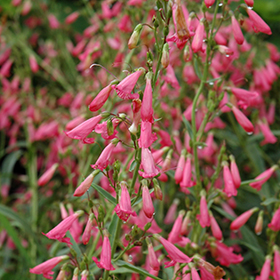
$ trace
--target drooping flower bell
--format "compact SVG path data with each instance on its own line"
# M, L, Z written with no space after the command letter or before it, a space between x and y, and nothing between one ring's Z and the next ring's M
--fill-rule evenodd
M200 200L200 214L197 215L197 219L198 219L201 226L201 227L206 228L204 227L209 227L211 223L210 218L210 216L208 210L207 204L205 191L203 189L200 194L201 199Z
M152 98L152 87L151 83L152 77L152 73L150 72L149 71L146 75L146 85L145 90L143 96L142 104L141 109L141 115L142 121L147 121L151 123L153 123L153 117Z
M238 22L234 15L231 16L232 29L234 38L237 43L237 44L242 45L244 41L244 37Z
M156 176L159 174L160 170L155 164L151 151L150 152L149 148L142 148L141 151L141 165L144 171L138 170L139 174L144 178L151 178Z
M195 53L202 50L203 41L204 31L205 31L204 22L202 21L200 21L196 30L195 34L193 38L192 45L192 51Z
M47 170L42 175L39 179L38 182L38 186L42 186L48 183L52 178L55 172L59 165L60 164L56 163L54 164Z
M232 222L230 226L230 229L235 231L237 230L245 224L254 212L258 211L258 208L256 207L251 209L247 211L246 211L243 213Z
M90 104L89 106L89 110L95 112L93 111L97 111L102 108L102 107L105 103L109 97L110 94L112 90L112 85L110 84L107 86L98 93L98 94Z
M136 216L136 212L132 210L130 196L128 191L126 182L122 181L120 184L121 188L121 193L119 203L115 208L115 211L119 218L123 220L123 221L127 221L130 216L130 215L135 216Z
M99 172L99 170L97 170L93 172L78 186L78 187L75 191L73 195L79 197L86 193L90 187L92 183L94 178Z
M152 218L154 214L155 211L149 190L147 185L147 181L146 180L142 180L142 196L143 206L143 210L145 214L148 218Z
M268 227L274 231L279 231L280 229L280 207L279 207L274 214L272 219L270 223L269 222Z
M270 35L272 34L270 27L268 26L258 14L251 9L247 8L246 11L249 16L249 17L253 24L253 29L254 27L255 32L261 32Z
M105 232L104 237L101 254L100 258L100 262L96 257L92 257L93 260L99 268L102 268L109 271L111 270L115 270L111 262L111 247L109 239L108 234L109 233Z
M232 110L235 117L237 121L242 127L246 132L250 134L253 133L254 129L254 127L250 120L236 107L234 106L232 106Z
M234 184L232 176L228 166L228 163L224 161L222 164L223 166L223 171L224 187L225 185L223 192L229 197L238 195L237 194L237 190Z

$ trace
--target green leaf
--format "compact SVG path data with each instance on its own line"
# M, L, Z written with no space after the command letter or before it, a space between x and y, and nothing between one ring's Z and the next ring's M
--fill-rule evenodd
M212 204L212 209L213 209L219 213L223 216L227 218L232 221L232 220L236 219L235 218L226 212L222 209L216 206L213 206Z
M109 226L109 229L108 230L110 234L109 238L111 246L113 245L113 241L115 238L117 226L119 218L115 212L113 216L113 217Z
M30 259L30 257L24 247L22 246L21 241L18 235L18 233L11 225L10 221L2 214L0 214L0 219L1 225L7 232L9 237L11 237L14 243L22 257L29 267L31 266Z
M280 202L280 200L276 198L272 197L270 198L269 198L262 202L261 205L267 206L272 203L279 202Z
M182 115L183 117L183 121L186 128L191 139L193 140L193 135L191 126L187 119L186 119L184 115Z
M149 273L145 270L141 268L120 260L119 260L115 263L122 268L125 268L131 272L135 272L147 277L150 277L156 280L162 280L162 279L153 275ZM128 272L123 272L126 273ZM112 272L111 273L112 275Z
M73 250L77 253L78 258L81 259L83 258L83 255L81 251L79 246L78 245L69 231L67 231L66 236L70 238L71 243L73 244L72 246Z
M16 150L18 151L15 151L6 156L2 164L1 173L1 182L2 186L4 184L10 185L11 181L11 176L12 176L15 163L16 163L23 153L21 150Z
M137 164L137 161L135 160L133 160L130 166L129 171L130 172L132 172L135 168Z
M91 185L94 189L98 191L99 195L100 194L109 201L116 206L117 205L117 201L116 200L112 195L102 188L96 184L94 183L91 184Z

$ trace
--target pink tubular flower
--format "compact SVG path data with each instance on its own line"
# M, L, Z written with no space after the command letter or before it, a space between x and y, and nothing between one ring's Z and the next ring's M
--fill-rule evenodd
M201 214L197 215L197 219L198 219L200 224L203 228L207 226L208 227L210 226L211 222L210 223L210 218L208 210L207 203L204 190L203 192L202 190L201 194L200 207L200 213Z
M265 145L265 144L269 143L273 144L277 142L277 138L273 135L267 123L268 122L258 122L258 124L264 136L264 140L261 143L261 145Z
M201 279L195 267L194 266L191 268L191 272L192 280L200 280Z
M138 141L138 143L140 148L149 148L153 143L153 142L157 140L157 138L156 133L152 133L152 123L148 121L142 121L141 124L141 132L140 137Z
M254 0L244 0L244 1L249 7L253 7L254 3Z
M89 109L91 111L98 111L104 105L108 98L112 90L112 86L110 83L108 86L101 90L91 103L90 102Z
M229 87L230 91L234 94L237 99L244 102L247 106L249 106L253 105L256 101L259 95L258 92L254 91L249 91L244 89L232 87Z
M84 140L85 140L87 136L91 133L102 118L101 114L97 116L93 117L82 123L70 131L66 132L64 131L67 136L73 139Z
M191 170L191 158L192 157L188 156L184 167L183 172L182 179L180 183L180 187L192 187L192 183L191 179L192 175Z
M233 105L232 110L233 112L237 121L247 133L253 133L254 129L254 127L252 123L250 121L239 109L234 106Z
M109 239L107 234L105 234L104 237L101 254L100 258L100 262L98 261L96 257L92 257L93 260L99 268L102 268L106 270L115 270L111 262L111 247Z
M255 180L259 180L257 181L249 184L249 185L254 188L258 191L260 191L263 184L271 177L274 172L278 167L279 166L275 165L273 166L262 173L255 178Z
M91 165L92 168L97 169L103 170L108 166L110 157L111 157L111 154L117 143L116 144L114 140L109 145L105 147L98 159L94 165Z
M48 14L48 18L49 24L51 29L58 29L60 26L60 24L56 17L52 14L50 14L49 16Z
M164 223L166 224L170 224L173 223L176 217L176 211L179 204L179 200L178 199L174 199L173 203L172 204L169 208L167 213L164 219Z
M203 39L204 33L204 23L201 21L200 21L196 30L195 34L193 38L192 45L192 51L195 53L202 50Z
M52 275L55 273L52 271L51 271L54 267L62 261L65 260L69 259L70 258L66 255L61 256L55 257L49 260L44 262L29 270L30 273L39 274L43 274L43 278L44 277L48 279L52 279Z
M268 280L270 275L271 267L271 257L269 256L267 256L262 268L260 276L255 279L260 280Z
M34 57L32 54L29 58L30 67L32 72L34 73L38 72L39 68L38 64L35 57Z
M231 264L237 264L243 261L243 257L241 255L237 255L233 253L233 249L232 247L228 247L224 244L221 242L216 241L215 243L215 247L212 253L217 261L220 262L221 265L228 266Z
M141 151L141 165L144 170L145 171L138 171L141 177L142 176L144 178L150 178L154 177L158 175L160 170L159 169L155 164L151 151L150 152L149 148L142 148Z
M169 234L168 239L169 242L173 243L173 244L182 242L181 230L183 221L183 217L185 213L185 212L183 209L179 214L176 220L175 221L171 231ZM180 243L179 245L181 245Z
M91 236L91 232L93 227L93 223L94 215L95 214L91 213L88 219L84 232L82 236L82 241L84 245L88 244L89 241Z
M130 197L129 194L127 187L127 184L123 181L120 183L121 187L121 194L119 202L115 208L115 211L119 218L124 221L127 221L130 216L130 215L135 216L136 216L136 212L132 210Z
M159 240L164 247L168 254L168 257L172 260L169 262L165 263L165 268L172 266L174 266L177 262L180 263L188 263L192 261L192 258L190 258L182 252L175 246L173 244L162 237L156 234L154 236Z
M215 238L220 241L223 237L222 232L216 220L212 214L210 216L210 224L212 233Z
M94 172L93 174L92 172L79 186L75 191L74 194L74 196L80 197L81 196L87 192L91 185L95 176Z
M234 157L231 154L230 159L231 162L230 166L230 170L235 188L239 188L241 184L241 180L238 168L235 161Z
M274 214L272 219L270 223L269 222L268 227L274 231L279 231L280 229L280 207L279 207Z
M204 0L204 2L207 8L210 8L215 2L215 0Z
M230 228L231 230L235 231L237 230L245 224L251 216L252 214L258 210L258 208L253 208L245 212L238 217L231 223Z
M71 241L70 243L70 238L63 238L68 230L72 227L73 222L80 216L84 213L82 210L79 210L74 213L66 218L54 228L46 234L42 233L50 239L55 239L61 242L67 243L68 245L72 245Z
M223 174L224 184L225 186L223 191L228 197L235 196L237 195L237 191L235 186L233 180L231 173L228 166L226 162L224 162L223 165Z
M150 73L146 74L146 85L145 90L143 96L142 104L141 109L141 115L142 121L147 121L153 123L153 117L152 98L152 87L151 85L152 73L148 72Z
M42 186L46 184L50 181L54 174L58 166L59 166L58 163L56 163L52 165L49 169L45 171L43 175L39 178L38 182L38 186Z
M160 267L160 265L153 248L153 246L149 239L149 238L146 239L148 246L148 256L149 264L152 269L156 271L159 271Z
M144 73L144 69L142 68L140 69L139 69L135 72L131 74L124 79L117 85L113 85L112 88L115 89L119 97L123 99L138 99L140 95L136 94L131 94L131 93L137 82L140 76Z
M250 19L252 22L253 23L255 32L261 32L270 35L272 34L270 27L269 27L257 13L252 10L248 8L246 10L248 14Z
M174 178L176 183L177 184L178 184L182 181L184 168L185 164L185 156L186 152L184 149L181 153L181 155L179 159L175 174Z
M74 12L72 13L66 17L65 22L66 24L70 24L76 21L80 14L78 13L80 12Z
M237 43L237 44L242 45L244 41L244 37L238 22L236 18L235 18L233 14L231 17L232 29L234 38Z
M275 280L280 280L280 256L279 249L276 245L274 248L274 260L273 258L274 269L273 276Z
M154 214L155 211L151 197L148 187L144 185L142 189L142 196L143 206L143 210L145 214L148 218L152 218Z

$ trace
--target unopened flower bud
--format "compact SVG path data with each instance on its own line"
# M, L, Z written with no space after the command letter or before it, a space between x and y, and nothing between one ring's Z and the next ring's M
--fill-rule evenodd
M130 38L128 43L128 47L130 50L136 48L138 42L141 34L142 28L143 30L143 26L142 24L138 24L135 28Z
M162 200L162 195L163 197L162 191L159 184L157 179L155 178L153 179L154 189L154 194L156 198L157 199Z
M259 235L261 234L263 227L263 212L264 214L263 209L261 212L260 210L258 217L255 227L255 229L254 229L256 234Z
M186 45L184 49L183 58L185 62L188 62L192 60L192 52L189 46L190 45Z
M149 223L147 223L144 227L144 231L147 231L151 226L152 225L150 221Z
M165 43L163 49L162 57L161 59L161 63L164 68L167 68L169 64L169 47L168 43Z

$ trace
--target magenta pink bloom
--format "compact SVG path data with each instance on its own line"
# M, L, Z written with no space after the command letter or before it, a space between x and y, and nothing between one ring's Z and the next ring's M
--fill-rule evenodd
M82 210L80 210L71 215L66 218L54 228L46 234L42 233L50 239L54 239L60 241L58 242L63 242L69 244L67 245L72 245L69 238L64 237L66 233L72 226L76 219L84 213Z
M245 212L238 217L231 223L230 228L231 230L235 231L237 230L245 224L251 216L252 214L258 210L258 208L253 208Z
M32 54L29 58L30 67L32 72L34 73L38 72L39 68L38 64L35 57L34 57Z
M201 279L195 267L193 266L191 269L191 274L192 280L200 280Z
M141 124L141 132L140 137L138 141L138 143L140 148L149 148L153 143L153 142L157 140L157 138L156 133L152 133L152 123L148 121L142 121Z
M258 122L258 124L264 136L264 140L261 143L261 145L265 145L265 144L269 143L273 144L277 142L277 138L273 135L267 123L268 122Z
M121 194L119 202L115 208L115 211L119 218L123 220L123 221L127 221L130 216L130 215L135 216L136 216L136 212L132 210L130 196L125 182L121 182Z
M70 24L76 21L80 14L78 13L80 12L74 12L72 13L66 17L65 22L66 24Z
M182 181L181 179L180 186L181 187L190 187L194 186L192 184L191 178L192 176L191 169L191 157L188 156L184 167Z
M92 235L92 231L93 225L94 214L92 212L89 217L84 231L82 237L82 241L84 245L88 244L89 241Z
M231 19L233 35L235 40L238 43L236 44L242 45L244 41L244 37L238 22L234 15L232 15Z
M79 185L79 187L75 190L74 195L75 196L79 197L86 193L90 187L93 181L94 177L92 173Z
M210 216L210 224L212 233L215 238L220 241L223 237L222 232L216 220L212 214Z
M234 184L233 179L231 173L227 164L226 163L223 167L223 171L224 187L225 185L223 192L229 197L238 195L237 194L237 190Z
M277 247L274 250L274 260L273 258L274 269L273 276L275 280L280 280L280 254Z
M273 166L262 173L255 178L255 180L259 180L257 181L249 184L249 185L254 188L258 191L260 191L263 184L271 177L274 172L278 167L279 166L275 165Z
M142 196L143 206L143 210L145 214L148 218L152 218L154 214L155 211L151 197L148 187L144 185L142 189Z
M108 86L101 90L91 103L90 102L89 109L91 111L97 111L102 108L102 107L105 103L109 97L110 94L112 90L112 86L110 83Z
M105 147L98 159L94 165L91 165L92 168L97 169L103 170L108 166L111 155L112 152L116 145L112 142L107 146Z
M60 24L56 17L52 14L50 14L49 16L48 14L48 18L49 24L51 29L58 29L60 26Z
M204 0L204 2L207 8L210 8L215 2L215 0Z
M146 85L145 90L143 96L142 104L141 109L141 115L142 121L147 121L153 123L153 117L152 98L152 91L151 80L152 76L149 72L146 76Z
M253 7L254 3L254 0L244 0L244 1L249 7Z
M237 121L247 133L253 133L254 129L254 127L250 120L237 108L234 106L233 105L232 110L233 112Z
M102 268L106 270L115 270L111 262L111 247L109 239L107 235L105 234L103 242L101 254L100 258L100 262L98 261L96 257L92 257L93 260L99 268Z
M234 94L237 99L242 101L248 106L250 106L254 104L258 98L259 95L258 92L254 91L249 91L244 89L232 87L230 87L231 92Z
M243 257L241 255L237 255L233 253L233 249L232 247L228 247L224 244L221 242L216 241L215 243L216 247L215 248L212 252L216 260L216 261L220 262L221 265L228 266L231 264L237 264L243 261Z
M177 167L175 173L174 177L176 184L179 184L182 180L183 176L184 172L183 174L185 163L185 151L182 151L181 155L179 159Z
M112 88L115 89L119 97L123 99L138 99L140 95L136 94L131 94L139 78L143 73L143 69L140 69L135 72L131 74L124 79L117 85L113 85Z
M280 229L280 207L279 207L274 214L272 219L270 223L269 222L268 227L274 231L279 231Z
M233 156L230 156L231 163L230 166L230 170L235 188L239 188L241 184L241 180L238 168L236 164L235 160Z
M269 27L257 13L252 10L248 8L246 10L248 14L250 19L252 22L253 23L255 32L261 32L270 35L272 34L270 27Z
M58 166L59 166L58 163L53 164L48 170L46 170L39 179L38 182L38 186L42 186L48 183L52 178Z
M267 256L262 268L260 276L255 279L258 280L268 280L270 275L271 267L271 257L269 256Z
M174 243L172 244L178 243L182 241L181 231L183 222L183 217L185 213L184 211L180 211L180 212L176 220L175 221L171 231L169 234L168 239L169 242Z
M195 34L193 38L192 45L192 51L195 53L202 50L203 41L204 31L204 26L203 22L200 21L196 30Z
M192 261L192 258L190 258L182 252L175 246L173 244L162 237L160 235L159 240L161 242L168 254L168 257L172 260L169 262L165 263L166 267L174 266L177 262L180 263L188 263Z
M52 276L54 273L55 272L51 271L54 267L62 261L65 260L69 259L70 258L66 255L61 256L55 257L49 260L44 262L29 270L30 273L39 274L43 274L43 278L44 277L48 279L53 279Z
M69 137L73 139L84 140L85 140L87 136L91 133L102 118L101 114L97 116L93 117L82 123L70 131L64 133Z
M204 227L209 227L211 223L210 218L210 216L208 210L206 198L204 194L201 195L200 204L200 213L201 214L197 215L197 219L198 219L201 226L201 227L206 228Z
M160 170L155 164L151 151L147 148L142 148L141 151L141 165L144 170L145 171L138 171L140 175L144 178L150 178L154 177L158 175Z
M148 256L149 264L152 269L156 271L159 271L160 269L160 265L153 248L152 243L149 243L148 246Z

